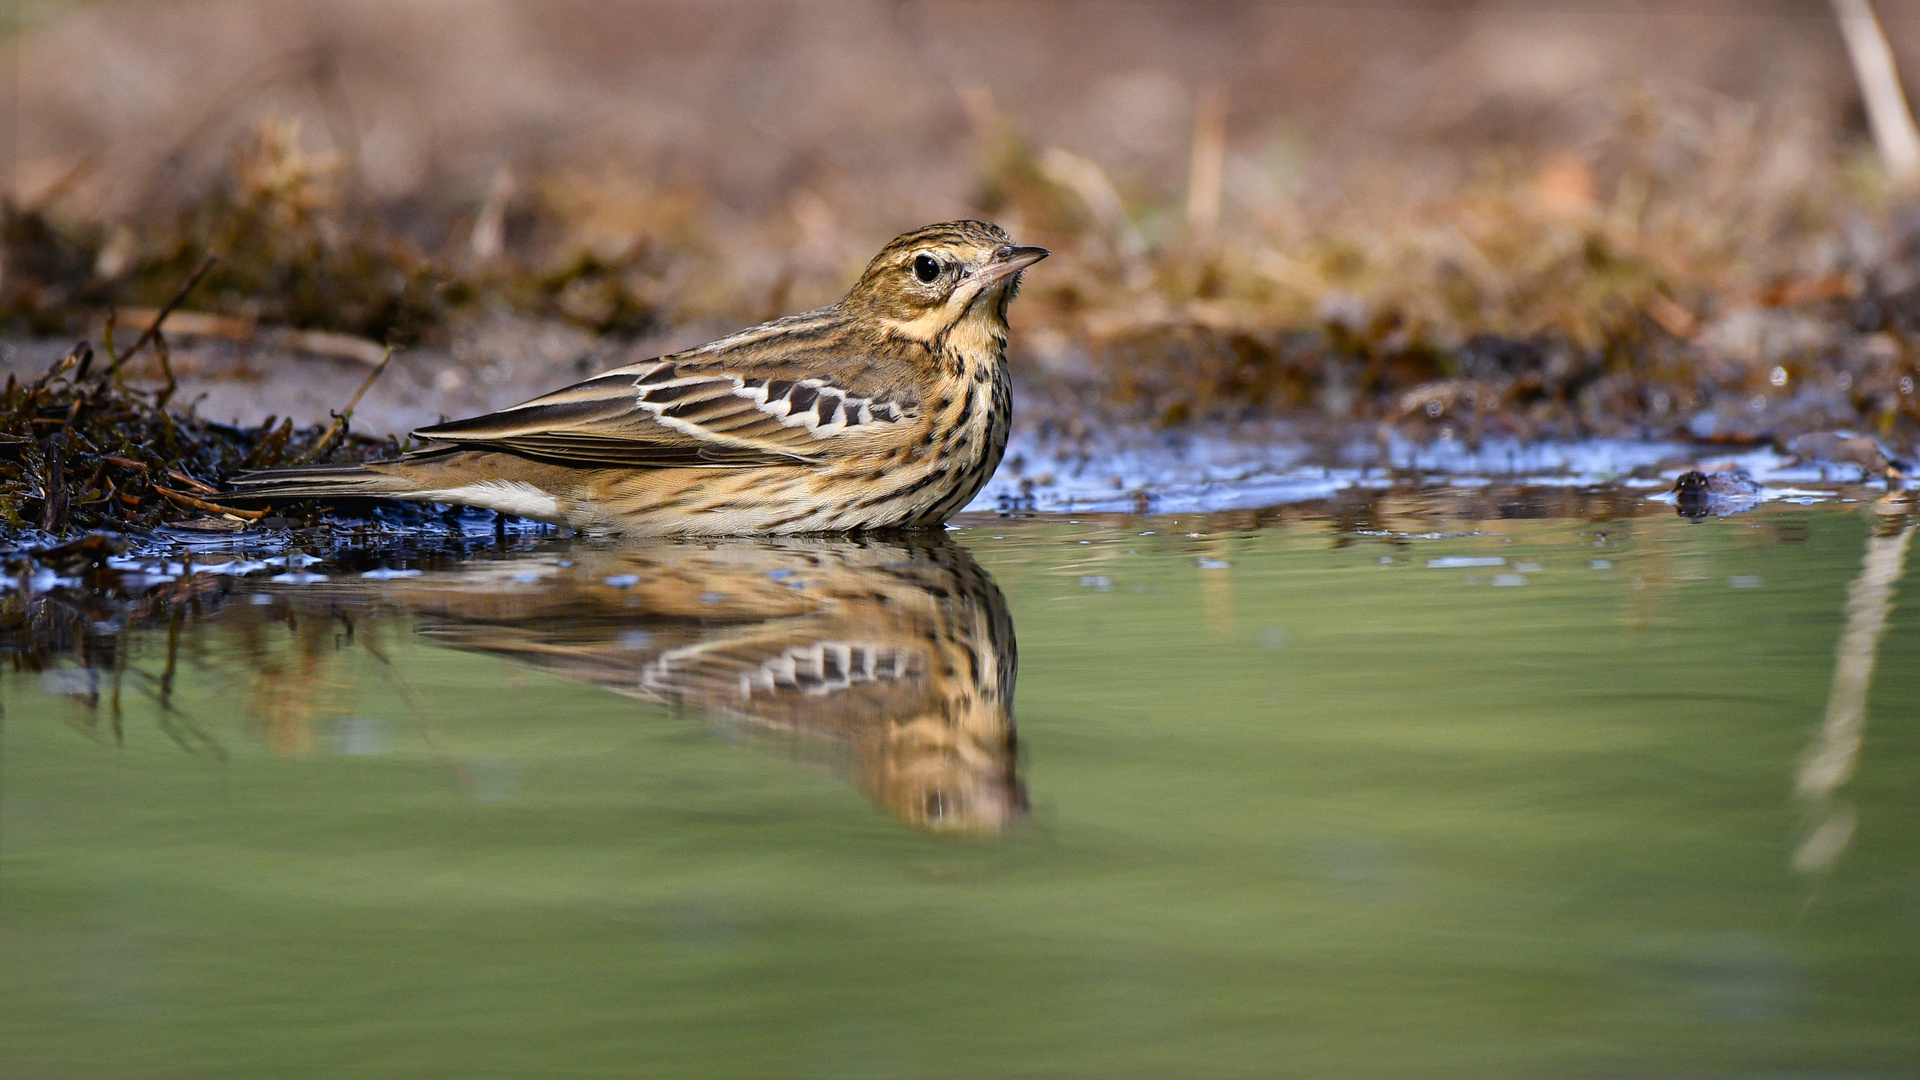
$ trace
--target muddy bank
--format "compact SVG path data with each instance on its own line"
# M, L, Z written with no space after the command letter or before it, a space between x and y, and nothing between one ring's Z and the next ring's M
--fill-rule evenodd
M1368 421L1299 408L1268 416L1163 423L1112 402L1086 384L1031 374L1019 381L1014 434L1002 468L969 509L976 512L1224 512L1305 503L1357 489L1401 489L1428 484L1623 488L1637 496L1670 489L1684 472L1736 468L1784 490L1799 484L1874 484L1883 492L1901 488L1916 447L1836 427L1846 413L1833 390L1806 388L1761 402L1737 396L1680 424L1614 423L1621 436L1544 438L1470 381L1432 390L1428 402ZM61 526L148 529L169 521L222 515L218 483L234 470L308 459L327 431L339 428L325 458L342 460L397 453L411 428L504 407L603 369L703 340L707 327L619 344L555 323L499 313L462 324L461 338L450 347L423 346L398 352L376 375L368 356L286 349L270 342L185 333L169 351L170 391L154 354L137 357L122 369L127 388L103 404L104 359L90 372L75 372L70 345L53 339L14 340L0 348L16 390L11 402L14 452L6 518L13 530L48 526L44 488L52 435L77 399L81 423L122 425L62 447L75 493L64 498ZM45 399L29 409L25 395L36 384ZM345 424L339 414L361 394Z

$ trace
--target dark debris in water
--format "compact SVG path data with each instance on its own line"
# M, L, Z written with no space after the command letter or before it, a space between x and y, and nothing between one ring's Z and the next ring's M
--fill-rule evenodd
M44 671L71 657L88 670L117 676L124 666L127 635L138 630L180 626L219 611L238 594L268 584L302 585L344 575L379 578L435 570L539 547L555 536L555 530L477 512L406 507L380 510L359 518L330 515L298 527L253 527L227 535L171 526L140 535L97 530L57 544L29 534L0 554L0 650L18 670Z

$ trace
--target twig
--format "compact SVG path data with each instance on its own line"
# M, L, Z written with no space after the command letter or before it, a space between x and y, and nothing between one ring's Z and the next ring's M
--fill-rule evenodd
M168 476L186 485L195 491L204 494L212 495L221 493L218 489L177 469L169 467L165 471Z
M156 396L154 402L155 409L163 411L177 389L177 381L171 367L170 349L164 334L159 331L157 322L152 336L154 347L159 364L167 384Z
M384 371L393 354L393 347L388 345L380 362L369 374L341 412L334 414L334 421L318 442L301 458L300 463L310 462L322 456L344 431L354 409L363 396Z
M1095 221L1108 236L1116 251L1130 264L1137 263L1146 253L1146 244L1139 231L1128 218L1123 201L1105 171L1095 162L1058 147L1048 147L1041 153L1038 164L1043 177L1071 191L1084 202Z
M385 351L380 343L352 334L261 325L249 319L198 311L176 311L168 317L166 333L174 340L192 337L210 338L241 343L256 342L265 347L351 361L370 367L379 363ZM134 323L151 322L159 309L124 307L109 311L112 317Z
M1895 183L1907 188L1920 181L1920 138L1896 69L1892 50L1868 0L1833 0L1840 27L1860 88L1875 142L1885 167Z
M1817 824L1810 829L1791 859L1792 867L1806 874L1829 871L1850 842L1857 822L1853 808L1835 795L1857 771L1874 671L1915 529L1909 525L1892 537L1869 536L1860 574L1849 586L1844 630L1836 646L1836 662L1823 724L1796 776L1795 793Z
M118 385L122 366L136 354L157 335L163 322L175 307L179 305L218 260L217 255L208 255L199 267L160 310L148 328L125 353L116 355L112 352L110 328L107 337L114 379Z
M492 179L487 196L476 218L469 240L470 253L476 262L485 263L498 258L504 247L506 215L515 190L514 174L503 164L496 171Z
M1192 144L1187 212L1190 228L1197 244L1203 246L1210 244L1219 220L1224 174L1226 144L1225 129L1226 95L1224 86L1213 81L1202 88L1196 107Z
M348 334L314 330L300 330L288 328L272 328L261 333L263 343L274 347L326 357L349 360L368 366L380 364L386 354L383 346L366 338Z
M190 753L196 751L171 728L176 725L191 734L208 748L216 759L224 761L229 755L220 742L204 732L185 714L172 705L169 694L165 695L159 692L161 680L152 674L130 664L124 669L142 683L140 689L158 704L161 714L155 719L162 730L179 745Z
M184 619L184 610L176 606L173 611L169 626L166 663L160 681L160 703L163 708L170 708L173 687L177 670L177 662L180 633Z
M155 484L153 490L178 503L211 512L231 515L249 520L258 520L268 515L266 510L252 511L235 508L210 502Z
M62 434L55 434L43 443L43 458L46 469L41 527L45 532L58 534L65 530L67 523L67 498L65 490L64 461L65 440Z

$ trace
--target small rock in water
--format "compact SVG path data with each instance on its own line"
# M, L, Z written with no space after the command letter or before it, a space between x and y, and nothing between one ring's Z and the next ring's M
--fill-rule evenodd
M124 536L104 531L95 531L54 547L46 548L34 554L35 561L64 573L77 573L90 567L109 565L112 560L127 550L128 544Z
M1901 472L1901 464L1890 457L1873 439L1846 432L1821 432L1798 437L1788 444L1787 450L1802 462L1856 466L1862 471L1862 479L1875 475Z

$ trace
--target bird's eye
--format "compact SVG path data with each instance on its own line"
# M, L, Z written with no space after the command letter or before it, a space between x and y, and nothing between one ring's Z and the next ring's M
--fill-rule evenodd
M913 266L913 272L916 279L923 284L932 284L939 275L941 270L940 262L929 255L923 254L916 257Z

